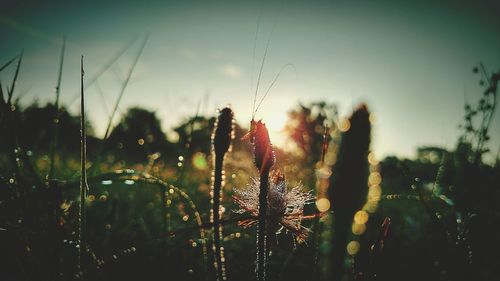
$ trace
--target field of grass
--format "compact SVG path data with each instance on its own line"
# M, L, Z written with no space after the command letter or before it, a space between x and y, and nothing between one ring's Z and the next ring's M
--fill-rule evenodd
M282 150L272 144L264 121L252 120L248 129L234 122L232 108L221 108L217 116L191 116L175 128L179 140L172 141L167 138L155 113L138 107L127 109L117 125L111 122L122 97L117 99L104 139L93 136L91 124L85 120L85 95L82 57L81 116L74 116L59 104L59 90L52 104L23 106L18 102L15 87L22 64L22 53L2 64L1 70L15 68L13 79L0 87L0 231L0 280L377 280L496 280L500 274L500 163L497 154L492 163L483 160L489 149L489 131L497 103L497 90L500 72L488 73L483 65L474 68L471 74L480 76L484 90L476 104L466 105L462 127L463 133L450 150L437 147L419 147L416 159L376 158L371 146L373 116L368 105L360 105L348 116L338 116L335 105L321 102L300 105L290 111L286 129L293 150Z

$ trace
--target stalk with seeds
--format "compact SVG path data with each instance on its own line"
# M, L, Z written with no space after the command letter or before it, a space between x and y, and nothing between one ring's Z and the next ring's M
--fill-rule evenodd
M229 150L231 145L231 141L233 137L233 112L228 106L219 111L219 114L212 137L212 147L214 155L214 162L213 183L211 193L212 198L211 221L213 224L213 240L214 262L217 280L226 280L224 251L221 243L222 231L222 226L220 222L222 213L222 209L220 205L222 197L222 189L224 182L224 176L223 163L225 155Z

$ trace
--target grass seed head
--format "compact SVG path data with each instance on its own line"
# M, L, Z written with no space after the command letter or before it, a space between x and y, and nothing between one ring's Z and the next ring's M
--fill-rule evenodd
M215 153L220 155L224 154L229 150L231 145L231 141L233 138L233 118L234 114L230 107L225 107L219 111L219 115L216 122L215 127L214 133L212 137L213 146Z
M254 154L255 160L255 164L260 173L262 173L265 171L269 172L275 163L275 156L273 148L270 140L268 131L265 125L262 121L258 121L255 125L255 130L253 134Z

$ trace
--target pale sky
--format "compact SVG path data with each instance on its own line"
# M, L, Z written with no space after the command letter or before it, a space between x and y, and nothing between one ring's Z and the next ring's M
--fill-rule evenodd
M107 120L106 110L110 111L145 34L149 34L149 40L133 74L120 106L121 111L135 105L156 111L165 129L171 128L184 118L195 113L198 103L202 103L201 114L214 115L216 108L229 104L234 108L238 122L245 125L250 121L255 86L262 58L269 36L270 42L259 91L261 96L284 64L292 63L294 67L285 70L256 115L270 125L273 138L278 145L283 142L283 134L279 130L286 118L286 112L300 101L305 102L324 100L338 104L342 116L346 116L360 102L365 102L376 116L373 149L380 157L391 154L413 157L418 146L435 145L452 149L460 132L457 127L463 118L464 101L477 101L481 95L478 76L472 73L473 66L482 60L491 71L500 69L500 7L492 1L474 1L475 7L460 1L264 1L189 1L26 1L0 0L0 64L5 63L24 47L25 55L18 83L17 94L23 94L22 103L28 104L37 98L42 103L54 100L62 34L68 39L62 84L61 100L73 113L78 113L78 103L69 104L78 90L80 54L84 54L88 79L130 41L138 38L127 52L87 92L88 114L98 134L103 135ZM493 122L491 147L495 154L500 142L500 115L498 111ZM0 79L5 85L11 78L12 70L0 73ZM105 100L101 98L98 88L105 94Z

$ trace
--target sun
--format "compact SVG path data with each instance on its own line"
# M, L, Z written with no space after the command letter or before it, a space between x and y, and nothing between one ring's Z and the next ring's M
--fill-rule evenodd
M267 116L267 118L263 118L263 122L265 123L270 135L271 141L273 144L282 147L285 143L286 139L284 130L287 121L287 117L286 114L275 114Z
M287 120L287 119L286 115L281 114L277 114L270 116L264 120L269 131L282 131L285 127Z

